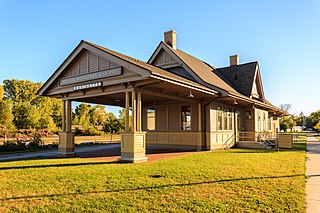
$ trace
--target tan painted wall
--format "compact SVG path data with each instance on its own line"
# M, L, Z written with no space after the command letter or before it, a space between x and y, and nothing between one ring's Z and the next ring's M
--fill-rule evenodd
M234 107L232 106L222 104L218 103L213 103L208 107L207 112L210 115L207 115L207 130L208 130L206 134L207 142L207 147L209 150L222 148L223 144L229 140L234 134L235 125L234 124L235 119L233 111ZM218 124L217 126L218 120L218 111L217 107L219 106L222 107L226 107L232 109L232 130L218 130ZM224 126L223 123L222 126Z
M185 145L197 149L201 146L202 142L202 134L198 128L198 109L198 104L194 104L186 103L185 104L179 103L181 104L163 105L158 105L154 107L155 109L156 124L155 131L148 131L146 130L147 117L146 115L148 106L143 108L143 121L142 126L144 131L147 131L147 138L147 144L158 145L163 145L180 146ZM181 106L191 106L191 130L181 130Z
M154 131L167 131L172 132L177 131L188 132L188 130L186 131L181 130L181 107L184 106L191 106L191 131L199 131L198 126L198 104L193 104L188 103L184 104L164 105L158 105L154 107L156 111L155 113L156 121L156 130ZM147 117L146 115L148 107L144 107L143 110L143 131L147 131L146 127Z

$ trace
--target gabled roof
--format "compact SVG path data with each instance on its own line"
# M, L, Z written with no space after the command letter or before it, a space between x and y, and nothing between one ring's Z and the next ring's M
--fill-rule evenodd
M177 82L181 82L187 85L194 87L213 93L217 93L217 92L200 84L182 77L174 74L162 69L142 61L117 52L95 44L87 41L82 40L67 58L52 75L44 84L40 89L38 93L41 95L45 95L46 90L48 90L53 82L61 75L64 70L81 51L86 48L95 51L94 47L95 48L122 60L140 68L146 71L152 76L156 76Z
M152 62L156 55L162 48L170 51L181 60L181 62L185 64L190 70L200 78L200 82L198 83L206 83L214 87L216 87L223 90L228 92L237 94L238 92L231 86L222 79L221 80L221 76L217 76L220 74L215 72L215 68L214 67L199 59L190 55L179 49L175 49L171 47L165 43L161 41L157 48L152 55L149 60L148 63L152 63Z
M216 71L221 73L225 78L227 78L228 82L231 83L234 88L240 93L248 97L250 97L251 96L252 88L258 62L252 62L250 63L249 63L238 65L231 66L222 68L218 68Z
M265 99L262 84L258 62L254 62L221 68L216 68L201 60L190 55L179 49L176 49L161 41L156 49L148 61L149 64L152 64L157 55L162 49L169 51L180 60L179 63L183 63L185 65L200 79L199 83L207 87L211 85L213 88L217 88L221 89L226 92L232 97L237 97L243 100L246 100L253 103L269 107L273 109L279 110L278 107L273 106L272 104ZM253 99L252 97L253 85L257 82L257 88L259 95L259 100Z
M165 70L152 65L140 60L117 52L101 46L95 44L87 41L83 41L91 45L100 49L105 52L106 52L126 61L136 65L147 70L148 71L152 74L172 80L176 81L177 80L193 86L195 86L201 89L207 90L211 90L210 89L202 85L182 77L172 73Z

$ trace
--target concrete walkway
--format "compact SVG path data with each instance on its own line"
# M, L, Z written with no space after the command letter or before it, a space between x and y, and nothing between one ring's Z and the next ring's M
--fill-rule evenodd
M37 151L33 152L25 153L14 154L0 155L0 162L2 161L15 160L32 158L37 157L52 157L57 156L58 152L58 150L51 150L49 151ZM75 150L76 153L82 153L96 151L104 150L109 149L119 148L120 146L120 144L108 144L106 145L94 145L86 147L76 147Z
M308 136L307 139L307 149L306 158L307 156L306 165L306 176L307 180L306 185L306 193L307 209L307 213L316 213L320 212L320 144L319 140L312 136Z

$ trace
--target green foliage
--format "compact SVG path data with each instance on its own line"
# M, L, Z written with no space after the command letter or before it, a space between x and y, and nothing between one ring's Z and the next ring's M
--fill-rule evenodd
M75 112L76 116L78 116L79 120L79 125L81 125L86 131L89 128L90 124L90 116L89 112L91 108L90 104L82 103L76 107Z
M38 91L42 85L42 83L34 83L28 80L22 80L13 79L9 80L4 80L3 82L4 94L4 98L12 100L14 102L30 102L34 100L37 96Z
M12 122L17 129L48 129L52 131L57 131L57 127L61 127L62 113L62 104L61 100L52 98L38 96L37 93L43 83L34 83L30 81L26 80L19 80L13 79L11 80L5 80L3 88L4 90L4 100L12 103L12 111L13 117Z
M38 123L39 119L40 121L41 115L35 106L30 104L30 102L20 102L16 104L15 104L13 108L14 119L13 122L15 126L19 129L24 129L37 128Z
M307 117L306 121L306 125L308 128L312 128L317 125L317 124L320 120L320 110L319 110L315 112L312 112L310 115L310 116Z
M285 117L281 119L280 122L280 129L286 131L288 130L286 129L291 129L292 131L292 128L296 126L296 123L292 117Z
M9 129L13 129L12 121L13 121L12 107L9 101L4 100L0 100L0 125L2 128Z
M0 85L0 101L3 100L4 96L4 91L3 86Z
M313 128L318 132L320 132L320 120Z
M119 133L119 132L124 130L124 124L123 119L117 119L115 115L112 113L108 113L107 116L107 121L105 123L103 128L105 132L112 134L114 134Z

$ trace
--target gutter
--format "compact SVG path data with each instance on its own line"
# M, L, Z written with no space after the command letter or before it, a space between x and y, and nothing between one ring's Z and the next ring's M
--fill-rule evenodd
M218 99L222 97L219 97L221 96L217 97L208 102L201 107L203 107L203 111L202 115L203 117L202 122L203 120L202 126L203 126L202 143L202 149L203 151L207 151L208 150L207 147L206 130L207 132L206 121L207 123L206 118L207 116L206 107L213 102Z

